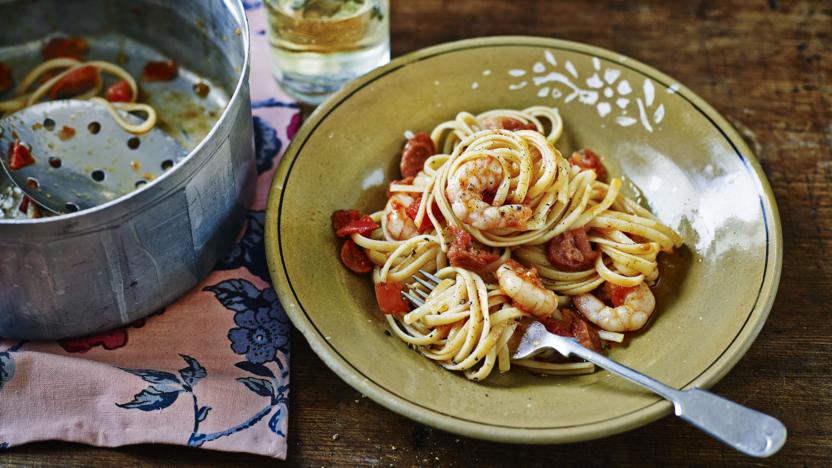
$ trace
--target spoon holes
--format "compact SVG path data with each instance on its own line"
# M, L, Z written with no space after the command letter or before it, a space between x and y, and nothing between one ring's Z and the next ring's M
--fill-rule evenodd
M165 171L171 168L174 164L172 160L164 160L161 164L161 169Z
M94 181L98 182L102 182L105 178L105 172L101 170L95 170L91 173L91 177Z
M101 127L100 123L94 121L88 124L88 130L90 133L94 135L99 133L101 129Z
M46 118L43 122L43 127L50 131L54 130L54 129L56 125L55 121L49 118Z
M39 188L39 184L38 180L32 177L28 177L26 181L26 186L31 189L37 189Z
M61 167L62 165L62 161L60 158L56 157L49 157L48 162L51 167L56 169Z
M133 150L137 149L140 145L140 141L138 137L133 137L127 140L127 145L129 149Z
M148 183L144 180L140 180L135 183L135 188L140 188Z
M80 209L78 205L74 203L70 202L69 202L65 204L65 208L67 212L76 212Z

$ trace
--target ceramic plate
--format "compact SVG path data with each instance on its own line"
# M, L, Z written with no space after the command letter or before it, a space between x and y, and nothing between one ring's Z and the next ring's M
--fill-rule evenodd
M573 377L540 377L519 371L493 375L479 384L439 367L387 333L368 277L354 275L339 263L339 243L330 228L330 214L336 209L355 208L368 212L381 208L387 183L399 177L398 166L405 131L427 131L463 110L476 113L491 109L547 105L559 108L566 130L557 147L566 155L576 148L590 147L600 154L612 174L624 177L630 193L683 236L684 244L670 268L666 268L657 295L657 315L646 330L610 352L610 357L677 387L710 387L733 367L753 342L764 323L776 293L782 261L781 231L774 198L758 162L734 129L713 108L674 79L650 67L616 53L582 44L544 38L494 37L445 44L406 55L352 83L317 109L300 130L280 163L270 195L267 217L267 250L272 278L289 317L324 362L351 386L388 408L430 426L473 437L516 443L559 443L595 438L637 427L669 413L672 405L604 371Z

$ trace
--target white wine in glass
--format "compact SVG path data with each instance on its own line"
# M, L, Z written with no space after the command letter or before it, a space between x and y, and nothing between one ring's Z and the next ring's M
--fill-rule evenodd
M286 92L305 103L318 104L347 82L390 61L389 32L389 0L266 0L269 39L272 51L273 70L276 78Z

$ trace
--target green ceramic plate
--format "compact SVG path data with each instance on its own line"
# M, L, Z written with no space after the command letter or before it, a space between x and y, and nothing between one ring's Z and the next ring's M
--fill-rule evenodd
M610 353L612 358L677 387L710 387L729 371L748 349L763 325L775 296L782 263L781 229L773 195L757 160L735 130L706 102L665 74L619 54L582 44L544 38L494 37L445 44L409 54L357 80L319 107L295 137L280 164L270 194L266 230L268 259L274 284L289 317L328 366L351 386L393 411L438 428L478 438L517 443L560 443L601 437L640 426L669 413L672 405L604 371L577 377L540 377L518 371L493 375L483 383L473 383L430 362L385 333L385 323L377 309L370 280L350 273L339 262L339 245L330 228L330 213L343 207L373 211L382 206L387 183L397 177L404 131L427 131L463 109L475 113L494 108L521 108L540 104L558 107L565 123L565 135L557 146L564 153L587 145L601 154L612 174L625 176L630 192L684 237L685 243L672 267L665 270L658 294L657 316L645 331Z

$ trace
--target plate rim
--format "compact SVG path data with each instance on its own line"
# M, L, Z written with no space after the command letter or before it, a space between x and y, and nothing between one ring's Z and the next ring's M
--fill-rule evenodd
M765 323L773 304L779 284L783 253L782 230L776 201L768 181L755 155L731 124L709 104L675 79L648 65L619 53L588 44L552 38L531 36L492 36L444 43L408 53L357 79L329 98L308 117L287 148L276 169L269 194L266 216L266 255L273 286L292 323L305 337L313 350L331 370L349 385L388 409L421 423L457 434L499 442L544 444L549 443L566 443L599 438L630 430L658 419L670 413L672 404L658 397L638 410L606 420L571 426L552 428L522 428L502 426L462 419L420 406L396 395L360 374L348 361L340 356L307 318L289 285L279 247L279 208L282 202L284 184L303 141L309 138L316 125L332 110L365 85L394 70L420 60L456 50L494 46L531 46L564 49L592 55L631 69L664 85L675 84L678 93L712 122L734 148L756 182L767 235L765 269L756 303L735 337L716 359L685 387L709 388L727 374L743 356L754 341Z

